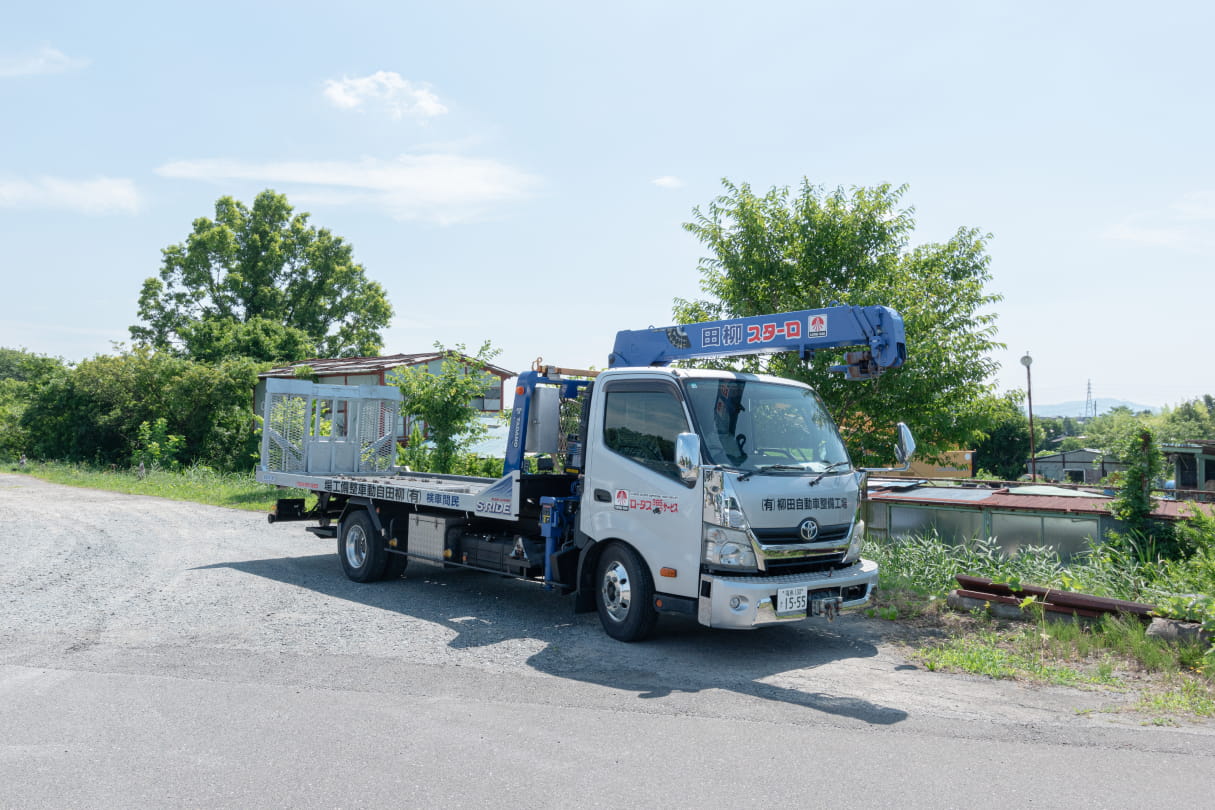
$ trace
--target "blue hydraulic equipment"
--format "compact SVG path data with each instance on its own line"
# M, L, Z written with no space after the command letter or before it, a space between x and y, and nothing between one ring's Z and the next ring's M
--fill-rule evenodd
M530 424L532 407L537 386L550 386L558 388L561 399L575 399L583 389L591 384L591 379L568 379L561 376L561 370L543 366L537 361L535 370L520 374L517 382L515 402L512 412L503 475L507 476L522 470L528 446L526 426ZM575 483L571 488L571 495L563 497L544 496L540 498L541 514L540 529L545 541L545 588L551 588L555 581L553 577L553 558L572 526L578 500ZM574 438L567 449L567 455L575 465L581 466L582 449ZM571 473L581 471L571 467L564 472ZM573 372L589 376L594 372Z
M849 353L847 365L831 367L832 371L844 372L850 380L876 377L883 369L899 367L906 360L905 334L901 316L889 307L837 305L818 309L675 326L618 332L608 366L664 366L681 359L698 359L786 352L796 352L805 360L811 360L816 350L866 345L867 352Z

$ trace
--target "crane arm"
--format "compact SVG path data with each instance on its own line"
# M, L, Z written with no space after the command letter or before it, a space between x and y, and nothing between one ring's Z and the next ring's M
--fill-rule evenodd
M875 376L883 370L900 366L906 359L905 335L902 317L893 309L887 307L838 305L824 308L641 330L625 330L618 332L608 366L665 366L673 361L787 352L796 352L809 360L817 350L858 346L867 348L863 353L849 353L847 365L832 367L831 371L843 371L852 379L864 379Z

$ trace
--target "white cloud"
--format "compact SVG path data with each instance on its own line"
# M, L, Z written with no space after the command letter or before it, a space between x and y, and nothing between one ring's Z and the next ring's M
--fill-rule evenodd
M375 106L386 111L395 119L407 117L424 119L444 114L448 111L436 94L425 85L411 82L395 72L379 71L368 76L324 81L323 91L326 98L337 107L344 109L362 109Z
M330 161L253 163L226 159L210 159L172 162L158 168L156 173L169 178L215 181L248 180L260 183L301 185L305 188L291 194L295 201L309 200L333 205L368 204L385 208L396 218L431 221L448 224L479 218L492 206L529 197L540 183L537 177L494 160L436 153L421 155L404 155L394 160L365 159L357 162Z
M1180 228L1158 227L1151 227L1133 224L1129 221L1116 224L1108 228L1104 234L1109 239L1131 242L1154 247L1162 247L1176 249L1184 249L1189 241L1189 236L1185 230Z
M1103 234L1106 238L1154 247L1158 247L1190 253L1208 254L1215 251L1215 238L1212 234L1211 222L1215 220L1215 192L1194 192L1186 195L1180 200L1170 205L1165 210L1133 214L1107 228Z
M139 208L139 195L131 179L100 177L89 180L73 180L51 177L40 177L33 180L11 179L0 179L0 208L45 208L70 210L90 214L136 213Z
M671 189L675 189L683 187L683 181L676 177L670 175L658 177L651 181L653 184L662 188Z
M1206 221L1215 220L1215 192L1193 192L1184 196L1181 201L1173 204L1170 208L1175 211L1180 219L1190 221Z
M11 56L0 56L0 79L62 73L88 65L88 60L69 57L60 51L47 45L36 52Z

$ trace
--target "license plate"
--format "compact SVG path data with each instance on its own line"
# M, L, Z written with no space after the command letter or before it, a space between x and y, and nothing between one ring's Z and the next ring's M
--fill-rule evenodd
M800 587L780 588L777 592L777 598L776 613L780 614L789 613L806 613L808 605L807 587Z

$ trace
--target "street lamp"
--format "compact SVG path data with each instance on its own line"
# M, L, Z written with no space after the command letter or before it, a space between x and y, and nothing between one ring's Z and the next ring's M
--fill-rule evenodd
M1030 443L1030 466L1031 482L1036 482L1035 436L1034 431L1032 404L1032 381L1030 367L1032 363L1032 359L1028 352L1019 360L1026 367L1027 379L1028 415L1029 421Z

